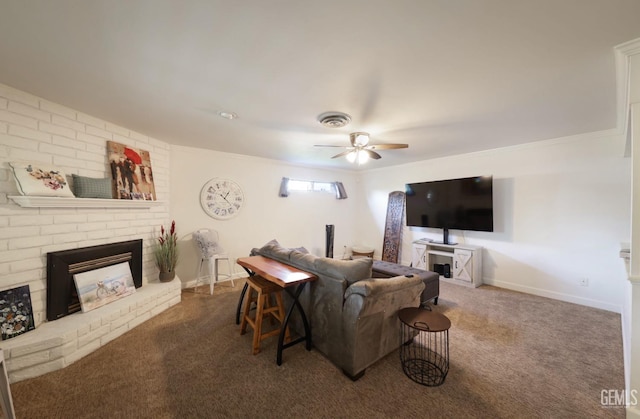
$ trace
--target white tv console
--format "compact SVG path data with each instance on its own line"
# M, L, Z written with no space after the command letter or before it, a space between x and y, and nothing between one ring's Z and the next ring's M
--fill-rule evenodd
M447 282L473 287L479 287L482 283L482 247L465 244L458 244L452 245L432 242L427 240L418 240L413 242L412 251L412 266L416 268L435 271L433 264L450 264L450 279L440 274L440 280Z

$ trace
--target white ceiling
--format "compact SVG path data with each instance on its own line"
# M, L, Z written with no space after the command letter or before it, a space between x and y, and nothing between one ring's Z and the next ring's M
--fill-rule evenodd
M613 128L617 127L614 49L616 45L640 37L640 0L325 0L321 1L287 0L145 0L0 0L0 82L170 143L264 157L315 166L353 168L344 158L330 159L342 149L316 148L314 144L348 145L348 132L369 131L373 142L409 143L409 150L381 150L382 159L365 165L372 168ZM353 116L351 124L338 130L319 125L317 116L326 111L343 111ZM216 115L219 110L235 112L240 118L230 121Z

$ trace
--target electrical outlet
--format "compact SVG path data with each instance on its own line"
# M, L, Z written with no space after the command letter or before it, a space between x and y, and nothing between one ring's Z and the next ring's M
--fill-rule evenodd
M589 282L588 278L580 278L579 281L579 285L584 287L588 286Z

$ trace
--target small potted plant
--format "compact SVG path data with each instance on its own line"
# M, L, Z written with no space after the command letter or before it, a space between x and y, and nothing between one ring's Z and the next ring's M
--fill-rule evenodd
M174 279L175 275L175 269L178 259L177 236L175 230L175 221L172 221L171 227L168 231L161 225L161 234L154 249L154 255L156 264L160 271L159 278L161 282L168 282Z

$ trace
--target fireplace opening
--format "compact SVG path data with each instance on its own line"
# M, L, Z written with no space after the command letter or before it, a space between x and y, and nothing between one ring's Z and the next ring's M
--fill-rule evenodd
M81 310L80 304L73 276L75 274L125 262L129 263L135 287L139 289L142 285L142 239L113 243L63 251L51 252L47 253L47 320L52 321Z

